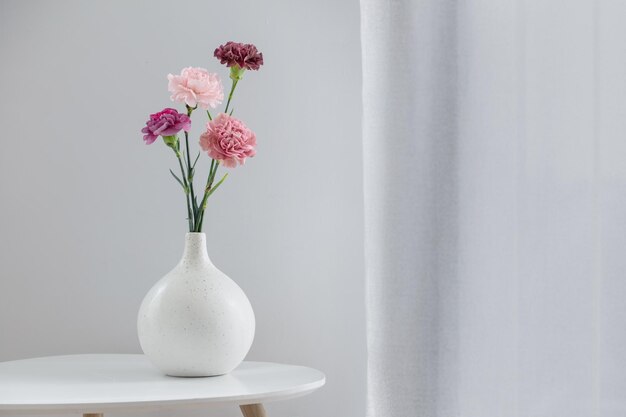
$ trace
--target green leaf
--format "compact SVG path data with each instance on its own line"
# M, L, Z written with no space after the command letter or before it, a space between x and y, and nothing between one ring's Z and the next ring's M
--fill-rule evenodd
M182 181L171 169L169 170L172 175L181 186L186 193L187 191L187 190Z
M188 179L190 183L192 182L195 175L195 167L200 156L200 152L198 152L197 156L194 161L190 168L189 167L189 172Z
M227 177L228 175L228 173L227 172L215 186L211 188L207 195L207 198L222 184Z

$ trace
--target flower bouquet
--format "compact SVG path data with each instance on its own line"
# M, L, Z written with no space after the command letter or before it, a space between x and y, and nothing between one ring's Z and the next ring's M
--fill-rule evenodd
M210 112L224 101L224 93L222 83L218 75L202 68L186 67L178 75L168 74L168 87L172 101L185 105L185 112L181 113L171 107L151 115L142 131L145 144L153 144L160 136L166 146L171 148L177 160L179 173L169 170L182 189L186 198L188 227L182 259L177 266L154 285L142 301L138 317L138 335L143 352L161 371L172 376L213 376L229 372L241 363L252 344L255 328L255 317L249 300L237 284L212 264L206 249L206 235L202 233L204 216L208 200L227 178L228 173L218 176L219 167L234 168L245 163L246 159L255 155L256 136L242 121L233 116L232 99L237 86L247 70L258 70L263 63L263 56L254 45L229 42L214 50L214 56L229 68L231 85L224 111L214 115ZM199 137L199 147L212 159L204 187L197 193L194 184L197 163L201 155L200 151L192 159L189 143L189 134L192 114L200 108L207 114L206 130ZM181 130L184 135L184 148L179 137Z
M183 69L179 75L168 74L168 89L171 94L171 100L185 105L186 113L179 113L176 109L168 108L151 115L142 131L145 144L153 144L160 135L165 144L172 149L178 161L180 176L176 174L170 169L172 175L182 188L186 198L189 232L201 232L207 200L227 178L227 172L215 183L218 169L220 165L231 168L244 164L246 159L255 155L256 135L240 120L234 117L231 105L233 95L246 70L258 70L263 63L263 56L254 45L229 42L216 48L213 55L230 69L231 87L224 111L212 117L209 108L214 109L224 100L223 84L219 76L202 68L188 67ZM206 111L208 119L205 132L200 135L199 146L212 159L206 183L202 191L202 197L199 201L193 185L196 164L200 156L199 151L192 163L189 142L189 131L191 127L191 116L198 107ZM184 132L185 147L182 151L178 135L180 131Z

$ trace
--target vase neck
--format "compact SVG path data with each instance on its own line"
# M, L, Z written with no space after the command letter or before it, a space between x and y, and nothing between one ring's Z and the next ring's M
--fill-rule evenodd
M185 242L182 260L183 263L192 264L203 264L207 263L211 264L210 258L209 258L206 246L206 237L205 233L187 233L185 237Z

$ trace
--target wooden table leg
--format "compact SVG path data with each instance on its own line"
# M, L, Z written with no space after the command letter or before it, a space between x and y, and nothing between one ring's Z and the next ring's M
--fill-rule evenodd
M244 417L267 417L265 410L262 404L251 404L249 405L241 405L240 408Z

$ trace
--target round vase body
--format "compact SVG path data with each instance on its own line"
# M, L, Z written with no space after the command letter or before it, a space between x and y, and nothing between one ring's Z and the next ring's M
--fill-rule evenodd
M204 233L187 233L183 257L176 267L154 285L142 301L138 317L138 335L142 349L146 355L161 371L170 376L193 377L222 375L233 370L241 363L251 347L255 330L255 318L250 302L240 287L211 263L206 248L206 237Z

